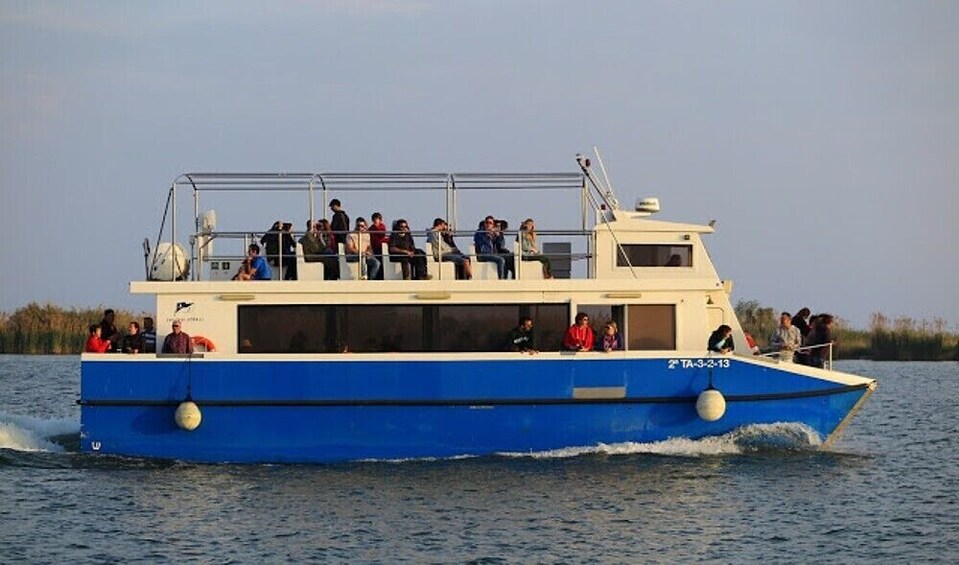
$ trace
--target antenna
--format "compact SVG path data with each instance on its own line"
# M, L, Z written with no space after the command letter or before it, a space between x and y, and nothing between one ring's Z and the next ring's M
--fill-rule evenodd
M597 146L593 146L593 149L605 180L605 185L606 199L610 201L614 206L614 208L618 208L618 201L614 195L612 185L606 170L598 148Z

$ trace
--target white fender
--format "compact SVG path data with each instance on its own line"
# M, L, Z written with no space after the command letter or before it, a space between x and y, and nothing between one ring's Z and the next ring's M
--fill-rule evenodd
M723 416L726 410L726 401L722 394L716 389L710 388L700 393L696 402L696 409L700 418L706 421L711 422L718 420Z
M193 431L201 424L202 416L200 409L193 401L184 401L179 404L175 413L175 421L178 427L187 431Z

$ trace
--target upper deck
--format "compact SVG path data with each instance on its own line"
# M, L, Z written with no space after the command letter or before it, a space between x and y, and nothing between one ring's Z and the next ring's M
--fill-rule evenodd
M555 279L619 280L643 287L667 284L690 288L715 287L719 279L700 237L713 231L711 226L651 220L650 212L621 209L610 191L594 185L585 168L583 173L421 173L417 174L327 173L189 173L178 176L170 188L156 247L147 243L147 280L185 282L230 281L245 256L248 244L264 241L276 218L330 219L329 202L336 197L355 220L377 211L383 214L389 235L392 221L402 217L408 221L416 246L431 254L433 249L426 239L435 217L445 219L459 249L473 260L473 284L498 278L494 265L479 261L473 243L478 224L488 215L508 222L508 228L499 231L505 250L525 256L519 242L524 218L534 218L537 250L549 259ZM538 262L509 257L513 280L536 281L544 279ZM292 252L262 250L273 266L273 278L279 280L296 257ZM296 270L300 281L323 279L321 267L316 262ZM342 270L338 280L323 280L328 284L363 278L355 262ZM453 282L451 264L435 265L435 258L430 267L435 279ZM294 242L304 234L306 223L288 222L293 228L276 236ZM403 279L388 256L382 257L384 280ZM164 287L136 283L134 292L155 292ZM231 206L230 198L251 203Z

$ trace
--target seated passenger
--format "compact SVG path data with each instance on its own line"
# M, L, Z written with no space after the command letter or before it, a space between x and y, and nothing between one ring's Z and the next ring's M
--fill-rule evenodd
M320 252L324 266L324 280L338 280L340 277L340 266L337 258L338 250L336 239L332 230L330 221L326 219L322 219L317 222L317 231L320 244Z
M373 253L382 266L383 263L382 248L383 243L388 243L389 235L387 232L387 227L380 212L374 212L371 217L372 224L369 227L370 240ZM382 268L381 268L377 277L378 280L383 280L384 276Z
M474 235L474 245L477 261L484 262L493 262L496 263L498 279L505 279L505 258L497 254L495 244L495 237L496 233L495 220L492 216L487 216L484 220L479 223L478 228Z
M408 223L405 219L398 219L393 223L392 230L388 243L388 249L391 261L400 263L404 280L424 280L432 278L427 272L427 260L425 252L421 249L416 248Z
M720 325L710 336L708 340L707 347L708 351L716 352L724 354L732 352L735 348L732 336L732 328L727 325Z
M101 338L101 327L97 324L89 325L89 334L84 351L90 353L106 353L111 347L111 343L109 340Z
M607 352L624 350L624 346L622 334L618 330L618 324L614 321L608 321L604 326L604 330L600 340L597 341L596 346L597 351L602 351Z
M130 333L122 338L122 350L124 353L135 354L146 351L144 336L140 332L139 322L131 321L128 328L129 332Z
M521 256L523 261L541 261L544 278L552 278L551 266L549 258L541 254L537 245L537 237L535 231L535 224L532 218L527 218L521 225L518 237L520 242Z
M457 274L457 278L464 279L471 279L472 275L470 259L463 254L456 246L452 236L449 232L449 226L446 221L441 218L436 218L433 223L433 228L427 233L427 242L431 245L433 257L438 261L444 261L453 262L456 267Z
M373 254L370 237L366 220L362 217L356 218L355 227L356 231L352 232L348 235L345 247L346 259L349 262L358 262L361 254L365 260L361 264L361 279L375 279L381 268L381 263Z
M514 256L513 251L507 248L505 242L505 234L508 228L508 222L505 220L495 220L495 226L494 245L496 253L504 258L505 264L505 278L516 278Z
M677 267L682 266L682 262L681 258L679 254L672 254L668 261L665 264L665 266L670 267Z
M575 323L568 328L563 340L563 349L570 351L576 351L583 352L592 350L594 346L594 333L592 329L589 325L589 319L587 314L580 312L575 316Z
M272 273L267 262L260 254L260 246L255 243L249 245L248 252L248 257L245 259L244 264L234 279L245 281L254 280L258 281L265 280L271 280Z
M518 326L511 331L508 338L508 346L511 351L524 352L532 354L537 353L533 328L533 322L531 318L527 316L520 317Z

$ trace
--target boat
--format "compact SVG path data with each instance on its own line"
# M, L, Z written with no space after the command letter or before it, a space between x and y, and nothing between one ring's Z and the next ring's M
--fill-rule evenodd
M876 388L876 380L838 371L825 353L823 367L802 365L778 357L753 354L730 300L732 281L720 279L703 242L714 226L654 219L661 207L657 198L639 198L633 206L621 206L610 184L585 157L577 156L578 171L554 173L188 173L177 176L170 186L157 240L144 240L144 279L129 283L132 294L154 296L159 345L177 320L185 333L202 338L191 353L85 354L81 355L81 451L93 454L218 463L325 463L491 455L723 435L755 424L798 423L814 431L822 446L829 446ZM535 196L540 215L572 209L567 228L539 232L543 253L551 259L551 278L538 261L522 260L516 228L504 230L514 277L501 280L494 263L476 261L475 249L462 246L474 266L472 279L457 278L453 264L426 249L428 280L407 280L385 248L382 259L383 280L367 280L361 262L349 262L341 247L333 257L341 273L335 281L297 245L296 253L274 255L271 281L232 280L249 247L266 233L246 226L219 230L217 213L200 205L238 194L263 198L279 192L295 194L303 217L319 218L333 196L344 200L374 190L388 215L412 214L398 205L415 192L434 203L415 210L420 215L439 209L461 243L472 236L486 213L475 201ZM624 347L608 351L563 350L563 335L581 312L598 328L608 319L620 327ZM523 316L532 319L537 343L528 351L511 351L506 337ZM720 325L730 326L735 349L725 354L707 351L708 336ZM421 249L432 218L408 216ZM297 265L295 280L280 280L292 261Z

